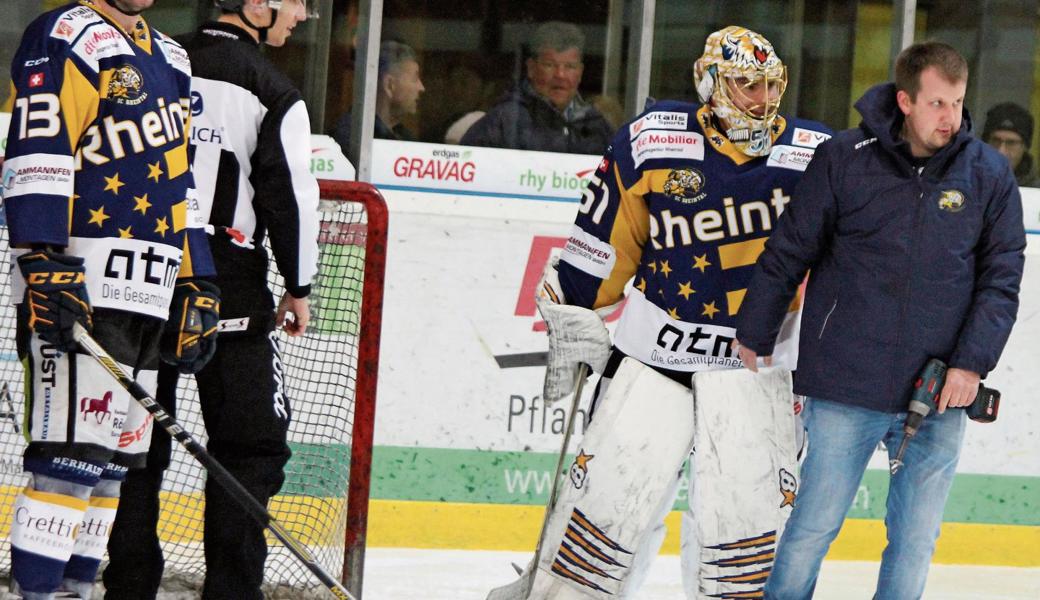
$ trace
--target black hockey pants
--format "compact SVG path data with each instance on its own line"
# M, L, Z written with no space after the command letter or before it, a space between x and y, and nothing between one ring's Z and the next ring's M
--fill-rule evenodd
M291 454L285 436L289 422L289 399L282 397L280 358L269 336L261 331L220 335L215 358L195 376L208 437L207 450L265 506L285 481L283 469ZM158 494L169 459L172 439L161 427L155 427L147 468L130 472L122 487L122 497L108 549L111 562L103 574L107 600L144 600L155 598L163 569L163 558L156 531L159 512ZM207 479L204 536L207 575L202 597L208 600L259 600L267 549L263 528L216 482ZM175 407L177 372L166 365L160 371L158 401L169 411Z

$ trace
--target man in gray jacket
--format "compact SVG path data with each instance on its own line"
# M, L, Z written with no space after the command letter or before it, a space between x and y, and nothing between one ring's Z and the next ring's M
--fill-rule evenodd
M561 22L546 22L536 29L530 41L531 56L526 61L527 77L509 92L466 132L461 141L463 145L484 146L553 152L600 155L604 152L614 130L597 109L582 99L578 92L584 66L582 60L585 37L575 25Z

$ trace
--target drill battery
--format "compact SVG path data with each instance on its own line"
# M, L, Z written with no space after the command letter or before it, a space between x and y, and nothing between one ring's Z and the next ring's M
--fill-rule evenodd
M904 435L896 454L889 462L890 473L894 475L903 465L902 458L911 438L915 436L924 418L939 406L940 394L945 381L947 366L940 360L933 358L928 361L915 382L904 426ZM999 391L980 385L976 397L972 403L965 407L968 418L979 423L989 423L996 420L1001 396Z

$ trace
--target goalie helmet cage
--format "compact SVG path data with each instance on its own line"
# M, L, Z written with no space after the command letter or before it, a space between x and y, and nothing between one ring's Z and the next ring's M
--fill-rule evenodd
M312 287L311 303L312 319L306 335L295 339L279 333L284 373L283 385L293 413L288 438L293 451L281 492L270 502L269 511L304 544L328 572L342 575L341 581L356 597L361 598L368 511L388 218L385 202L375 187L365 183L322 180L318 275ZM200 590L205 568L202 545L204 470L179 444L173 444L173 455L163 485L159 531L166 561L163 589L169 591ZM27 480L20 461L24 446L24 381L15 346L15 312L9 297L10 270L0 268L0 389L10 392L0 396L0 570L6 577L10 570L9 532L12 502ZM265 570L265 594L273 598L327 598L327 589L268 533L269 554ZM205 435L193 377L181 377L176 420L204 444ZM268 280L276 299L285 291L272 258ZM0 227L0 251L6 264L10 263L7 227Z

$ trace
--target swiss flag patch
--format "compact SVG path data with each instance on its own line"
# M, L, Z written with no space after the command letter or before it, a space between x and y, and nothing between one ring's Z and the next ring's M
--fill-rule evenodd
M30 88L34 88L43 86L45 80L43 72L38 72L30 75L28 79L28 85Z

